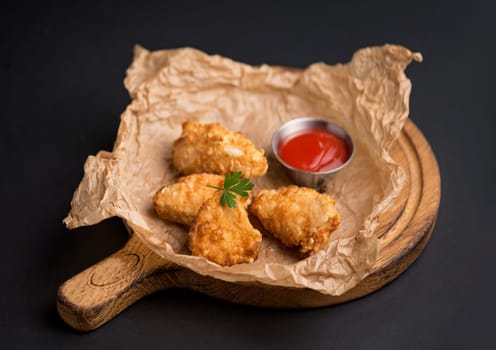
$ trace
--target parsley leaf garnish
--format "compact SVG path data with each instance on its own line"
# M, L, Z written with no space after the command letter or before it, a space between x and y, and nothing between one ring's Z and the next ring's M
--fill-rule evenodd
M217 186L207 185L209 187L222 191L220 202L222 206L226 205L231 208L236 208L236 200L235 195L237 194L243 197L248 197L248 191L253 190L254 184L247 178L241 178L241 170L233 173L226 173L225 175L224 184L222 188Z

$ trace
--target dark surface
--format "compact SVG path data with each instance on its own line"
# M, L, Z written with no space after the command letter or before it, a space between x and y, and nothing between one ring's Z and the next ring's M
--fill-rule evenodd
M85 1L72 4L45 2L41 5L13 2L1 11L2 54L0 60L2 98L0 136L0 153L3 161L0 184L3 252L1 258L2 294L0 300L0 348L75 348L254 349L258 348L339 349L457 349L495 346L494 324L495 304L494 264L496 195L494 77L496 30L494 19L496 8L490 1L465 3L395 2L365 1L352 4L304 1L294 6L282 1L278 6L252 2L242 6L233 1L217 5L201 5L188 2L147 4L114 2L103 5ZM424 54L424 64L412 64L406 72L412 81L411 119L423 130L438 158L442 177L442 199L437 226L428 246L417 262L394 282L371 296L339 306L303 311L281 311L233 305L185 290L164 291L143 299L99 330L86 334L73 331L60 320L55 309L56 290L62 282L120 248L128 237L121 223L115 218L95 226L69 231L60 223L68 211L72 195L82 176L82 166L87 156L101 149L111 150L121 113L130 100L122 84L135 42L151 49L190 46L252 64L263 63L302 67L319 60L329 63L346 62L357 48L388 42L401 44Z

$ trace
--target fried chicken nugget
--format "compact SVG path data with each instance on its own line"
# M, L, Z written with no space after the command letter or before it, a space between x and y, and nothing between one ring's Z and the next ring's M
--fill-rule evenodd
M179 178L175 184L162 187L154 196L153 201L155 210L161 218L182 224L189 225L193 224L200 208L207 199L213 196L216 190L206 185L222 186L224 179L222 175L208 174L195 174Z
M251 225L248 216L247 207L250 201L248 197L236 197L237 208L232 208L220 205L220 191L205 202L199 211L196 222L191 228L189 234L189 247L193 255L197 256L201 256L220 265L225 266L242 263L250 263L254 262L258 254L259 244L262 239L261 233Z
M220 123L204 124L193 121L187 121L183 123L183 130L182 135L173 143L172 160L174 165L182 174L207 173L224 174L228 172L241 171L244 177L262 176L266 173L268 166L267 160L264 155L264 149L257 150L252 142L241 133L232 131L225 128Z
M335 201L326 194L322 194L309 188L291 185L286 187L282 187L277 190L263 190L258 193L250 207L250 211L259 219L263 227L286 245L292 247L298 247L300 252L305 256L312 255L327 245L331 233L336 230L340 222L340 218L335 206Z

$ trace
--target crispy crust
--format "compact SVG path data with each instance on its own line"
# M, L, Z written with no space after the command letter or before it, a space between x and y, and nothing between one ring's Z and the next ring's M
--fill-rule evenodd
M277 190L263 190L258 193L250 207L250 211L259 219L263 227L286 245L292 247L298 247L299 251L305 256L311 255L317 252L328 244L330 234L336 230L340 222L340 218L335 206L335 201L326 194L322 194L312 189L291 185L286 187L282 187Z
M219 123L205 124L193 121L187 121L183 123L183 131L181 136L173 143L172 161L175 167L183 174L206 173L224 174L228 172L241 171L244 177L261 176L265 174L268 168L267 160L264 155L264 150L255 148L254 144L241 133L228 130Z
M252 226L248 218L247 207L249 203L249 198L242 198L237 195L237 208L233 208L225 207L220 205L220 193L211 197L202 205L195 223L191 228L189 234L189 247L193 255L204 257L220 265L225 266L242 263L250 263L254 262L258 254L259 244L262 239L261 233Z
M161 218L182 224L192 225L203 203L209 198L213 196L216 190L206 186L211 185L221 187L225 178L221 175L209 174L194 174L180 178L175 184L162 187L155 195L153 199L154 207L156 212Z

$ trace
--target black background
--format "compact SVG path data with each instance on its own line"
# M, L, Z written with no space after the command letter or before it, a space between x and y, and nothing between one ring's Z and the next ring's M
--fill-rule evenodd
M52 2L28 3L20 1L3 6L1 12L1 122L0 127L2 252L1 256L0 347L7 349L20 348L147 348L250 349L255 348L352 349L453 349L494 347L495 282L494 277L496 167L495 162L495 74L496 8L490 1L444 2L322 1L283 2L167 2ZM111 150L121 114L130 100L122 82L136 42L151 50L191 46L212 54L217 53L251 64L270 64L303 67L318 60L331 64L348 61L355 49L387 42L401 44L424 55L423 64L414 63L406 70L413 83L410 117L425 134L437 156L442 176L442 199L436 229L426 249L414 265L391 284L376 293L347 304L314 310L292 311L264 309L233 305L186 290L163 291L144 299L95 332L77 333L59 319L55 306L56 289L62 282L120 248L128 238L120 221L112 219L95 226L69 231L61 223L68 211L72 194L81 179L85 158L101 149Z

